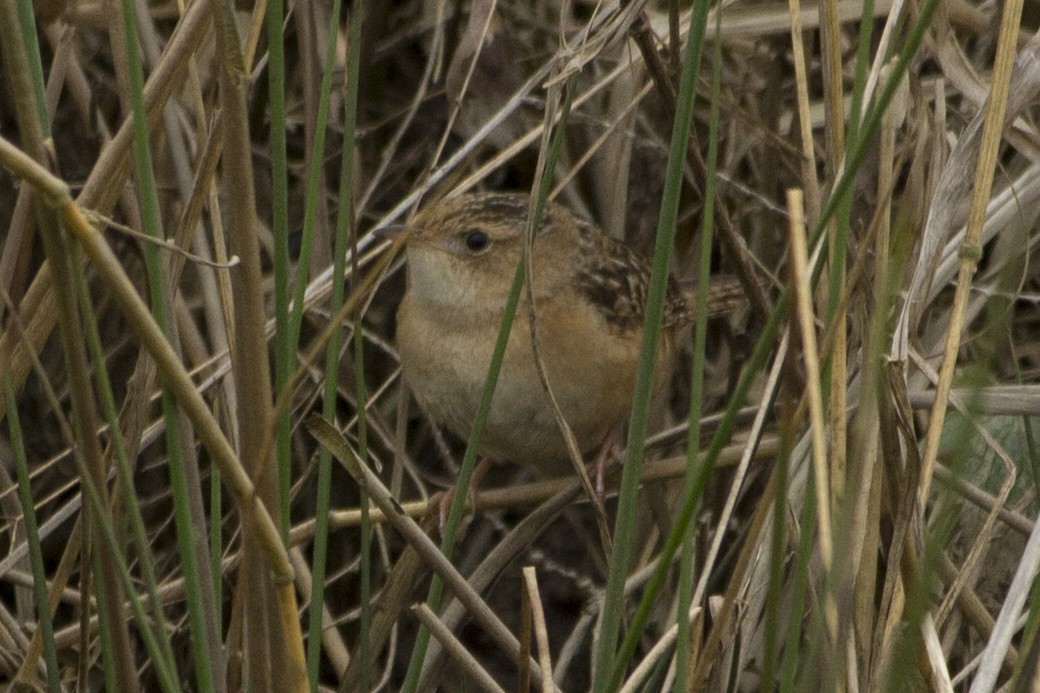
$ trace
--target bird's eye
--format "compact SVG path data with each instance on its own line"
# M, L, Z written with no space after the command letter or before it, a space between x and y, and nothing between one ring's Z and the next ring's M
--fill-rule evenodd
M464 241L467 248L472 252L476 253L485 250L490 244L490 239L488 235L485 231L478 229L471 229L464 234Z

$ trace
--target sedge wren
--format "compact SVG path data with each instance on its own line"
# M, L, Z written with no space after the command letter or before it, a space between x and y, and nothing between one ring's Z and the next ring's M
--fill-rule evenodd
M407 288L397 314L397 340L404 378L422 408L440 424L462 437L469 435L481 397L516 268L524 244L529 198L516 194L466 194L442 201L422 211L407 228ZM532 246L532 290L538 345L550 388L583 453L594 451L630 411L643 332L643 319L651 272L648 261L559 204L548 203ZM567 450L537 369L532 342L527 294L522 292L482 440L481 454L496 461L510 461L533 469L542 476L558 475L571 469ZM654 387L659 390L670 371L681 331L693 320L692 301L670 277ZM713 288L715 313L731 308L743 295L733 280L726 289Z

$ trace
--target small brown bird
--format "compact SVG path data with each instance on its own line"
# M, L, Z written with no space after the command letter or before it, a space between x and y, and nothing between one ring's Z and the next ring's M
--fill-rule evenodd
M397 315L397 338L404 378L421 406L435 421L462 437L469 435L476 414L516 268L524 243L529 199L521 194L467 194L444 200L421 212L409 227L407 243L408 286ZM596 450L629 413L634 391L651 270L648 261L558 204L548 203L532 246L533 290L539 347L550 386L583 454ZM509 461L531 468L543 476L566 474L571 469L565 444L538 373L532 344L526 296L522 294L481 444L481 453L496 461ZM692 300L670 279L654 385L658 390L669 374L680 334L693 319ZM715 313L729 309L744 296L734 281L713 291Z

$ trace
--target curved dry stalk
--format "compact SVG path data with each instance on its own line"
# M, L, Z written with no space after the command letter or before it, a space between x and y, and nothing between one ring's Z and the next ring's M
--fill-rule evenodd
M0 161L17 175L36 187L45 198L49 206L55 209L64 225L80 243L92 260L144 345L150 351L175 398L197 429L198 434L220 468L225 480L245 515L251 517L272 569L281 580L291 580L293 573L287 554L269 514L257 496L253 485L234 451L196 389L190 377L166 340L157 324L99 231L90 224L80 207L74 202L65 183L35 163L5 139L0 136Z

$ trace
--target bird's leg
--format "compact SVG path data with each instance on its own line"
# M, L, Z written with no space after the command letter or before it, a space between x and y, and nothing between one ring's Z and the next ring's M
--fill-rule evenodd
M590 465L594 471L595 482L595 490L601 501L605 496L605 484L604 480L607 466L615 457L619 457L624 449L624 442L622 434L623 423L619 421L608 430L600 447Z
M491 466L490 458L483 457L474 469L467 492L467 503L472 512L476 510L476 490ZM449 513L457 491L457 483L444 491L439 499L435 499L430 502L438 506L439 531L443 535L447 522Z

